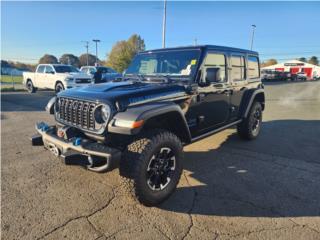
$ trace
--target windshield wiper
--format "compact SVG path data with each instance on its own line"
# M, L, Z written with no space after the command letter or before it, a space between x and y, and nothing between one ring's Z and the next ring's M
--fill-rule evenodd
M141 82L146 80L144 76L145 75L139 74L132 74L128 75L125 75L123 79L124 81L128 80L133 79L137 80Z
M155 78L159 78L165 83L170 83L174 80L168 75L158 74L154 75L151 76Z

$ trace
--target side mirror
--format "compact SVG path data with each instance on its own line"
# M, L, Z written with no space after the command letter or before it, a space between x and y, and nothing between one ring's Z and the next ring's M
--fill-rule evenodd
M55 74L55 72L53 71L48 72L51 74Z
M208 84L221 82L220 73L220 68L206 68L205 79L205 83Z

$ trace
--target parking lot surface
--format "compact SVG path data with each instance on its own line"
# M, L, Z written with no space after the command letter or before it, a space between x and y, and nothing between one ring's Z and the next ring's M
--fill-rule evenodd
M134 201L123 186L117 168L110 173L99 174L88 171L79 166L66 165L42 147L31 147L28 137L35 133L34 126L35 122L42 120L54 123L53 118L44 111L44 107L54 93L45 91L30 95L24 92L14 93L2 93L1 132L1 183L2 217L1 230L3 239L184 239L320 239L320 82L275 83L266 85L266 107L261 135L254 141L247 142L239 139L234 129L229 129L185 147L184 171L177 190L168 201L157 207L147 208Z

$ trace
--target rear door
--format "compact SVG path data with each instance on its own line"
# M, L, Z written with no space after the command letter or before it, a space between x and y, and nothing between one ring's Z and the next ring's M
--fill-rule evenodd
M230 120L233 121L237 119L239 111L241 100L245 91L246 91L247 82L246 65L246 56L245 54L237 53L231 53L229 56L229 65L230 63L229 71L230 79L233 92L232 93L230 101Z

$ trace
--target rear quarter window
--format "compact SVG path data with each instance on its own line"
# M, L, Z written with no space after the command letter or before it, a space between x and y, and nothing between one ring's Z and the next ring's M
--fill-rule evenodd
M257 56L248 56L248 78L250 79L259 78L260 76L259 59Z

